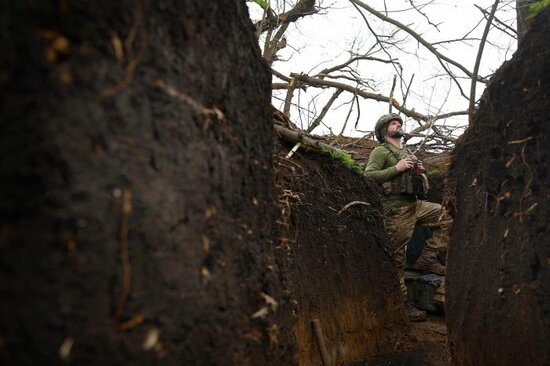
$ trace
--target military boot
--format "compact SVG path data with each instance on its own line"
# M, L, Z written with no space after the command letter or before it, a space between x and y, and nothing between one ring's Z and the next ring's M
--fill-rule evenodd
M422 273L432 273L444 276L446 267L441 264L438 259L437 256L432 253L427 252L423 252L417 260L413 266L413 269L418 271Z
M405 308L408 319L411 322L421 322L426 321L427 316L426 312L415 307L411 301L407 300L405 303Z

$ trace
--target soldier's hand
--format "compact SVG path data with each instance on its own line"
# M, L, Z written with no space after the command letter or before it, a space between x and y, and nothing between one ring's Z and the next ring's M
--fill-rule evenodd
M409 169L413 166L413 162L411 158L407 156L405 156L405 157L398 161L398 162L395 166L399 172L403 172Z

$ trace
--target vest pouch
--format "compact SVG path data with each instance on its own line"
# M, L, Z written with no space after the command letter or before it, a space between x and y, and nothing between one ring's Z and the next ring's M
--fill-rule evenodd
M394 180L382 183L382 188L384 195L388 196L394 194L398 194L402 193L401 189L401 185L400 182L397 182Z
M400 193L416 195L420 195L425 193L424 185L422 177L413 173L408 172L401 175L400 184Z

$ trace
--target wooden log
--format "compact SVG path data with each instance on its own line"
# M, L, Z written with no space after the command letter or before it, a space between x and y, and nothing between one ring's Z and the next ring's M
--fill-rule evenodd
M304 132L291 130L278 124L274 124L275 130L279 138L292 143L300 143L304 146L318 152L324 152L329 151L338 154L347 154L345 151L332 146L317 140L309 136Z

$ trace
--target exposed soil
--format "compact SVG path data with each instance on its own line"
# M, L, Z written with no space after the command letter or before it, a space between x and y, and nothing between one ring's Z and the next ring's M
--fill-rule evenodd
M274 156L269 71L261 59L244 2L178 1L59 2L55 1L10 2L2 15L0 77L0 363L11 365L59 364L206 365L320 365L319 345L312 331L312 319L320 322L330 358L338 364L449 366L446 328L441 316L432 316L428 322L408 325L400 297L396 272L387 253L377 186L329 157L299 149L290 160L283 157L293 147L278 142ZM545 365L550 363L550 253L547 218L550 214L549 164L550 16L549 8L533 22L514 59L497 72L467 133L457 147L451 172L455 219L447 280L447 320L454 365ZM370 140L335 139L364 164L375 143ZM442 175L433 175L430 201L441 202Z
M546 8L532 23L513 58L498 70L484 94L480 106L462 140L457 146L451 172L455 209L455 221L447 269L447 317L454 365L550 365L550 255L548 219L550 215L550 139L550 8Z
M81 365L117 364L238 365L290 364L292 359L291 344L277 340L277 328L270 317L275 308L267 300L280 298L277 270L272 253L275 208L271 170L273 135L268 107L270 103L270 74L261 59L244 1L127 1L102 2L16 1L1 5L0 107L0 363L18 365L57 364L65 362ZM268 315L250 317L267 306Z
M275 161L276 180L282 217L280 221L281 235L280 250L283 258L281 266L288 275L291 301L295 304L296 320L296 339L300 365L315 365L320 363L319 351L311 329L311 319L319 319L327 342L327 349L337 364L344 364L362 359L377 352L392 350L405 340L407 325L399 295L395 269L384 249L386 238L383 229L377 189L372 183L329 157L299 150L290 160L283 158L292 146L290 144L277 154ZM346 205L355 201L365 202L343 209Z
M280 145L275 160L276 184L282 216L279 222L282 236L279 251L280 266L288 275L287 282L290 301L295 304L298 359L301 365L316 365L321 363L317 344L312 332L310 321L315 318L320 319L331 357L340 365L350 364L373 365L449 365L449 354L446 347L446 328L441 315L433 315L427 323L407 325L398 291L395 270L383 248L387 239L383 228L378 188L363 177L347 169L339 162L325 156L300 150L289 160L283 158L293 145ZM365 159L376 144L370 140L340 139L336 143L355 147L355 159ZM339 215L339 211L349 202L360 201L370 204L352 206Z

